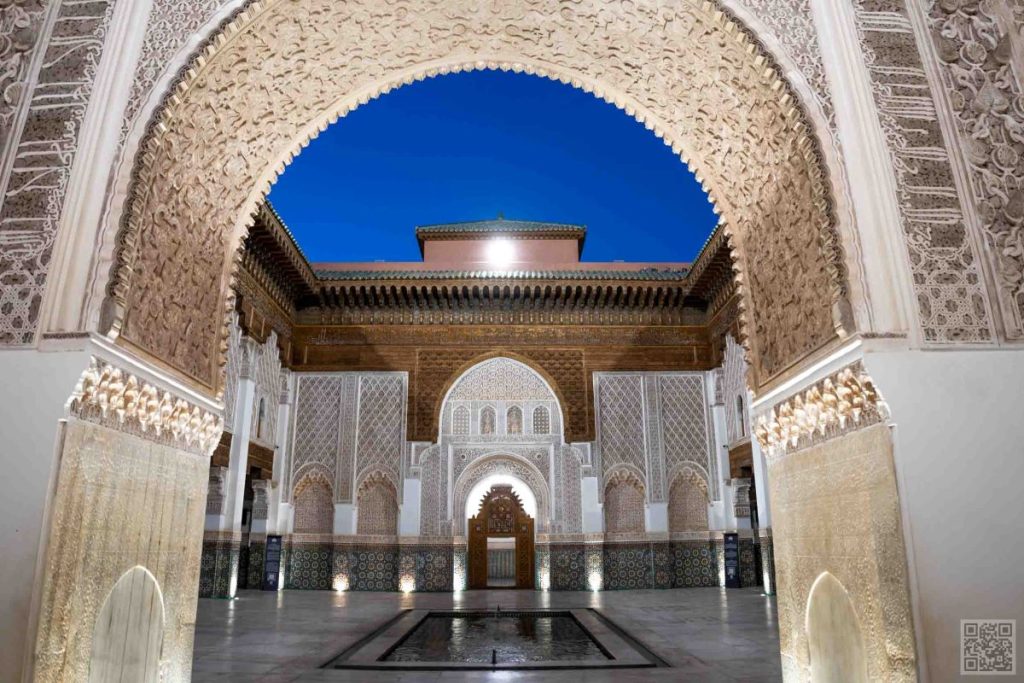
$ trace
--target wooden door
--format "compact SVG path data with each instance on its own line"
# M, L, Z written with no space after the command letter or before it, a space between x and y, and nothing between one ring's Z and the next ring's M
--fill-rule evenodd
M534 588L534 520L526 514L521 502L509 485L495 485L486 495L476 516L468 521L468 546L467 551L468 573L468 589L482 589L487 587L487 559L488 553L487 538L492 537L514 537L516 541L516 588L529 589Z

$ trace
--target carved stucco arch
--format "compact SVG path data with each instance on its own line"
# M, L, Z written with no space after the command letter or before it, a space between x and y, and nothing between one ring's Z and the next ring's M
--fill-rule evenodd
M466 530L465 509L469 493L478 482L492 475L505 475L516 478L531 490L537 502L537 532L542 533L550 529L552 520L550 516L551 508L547 481L539 470L528 460L520 456L504 452L497 452L477 458L463 471L453 486L452 506L455 535L464 535Z
M704 493L707 495L710 503L711 497L709 491L710 478L705 468L694 462L687 461L673 466L669 471L666 481L666 490L670 490L676 479L681 476L685 476L689 472L701 480L704 488Z
M286 495L285 502L293 501L296 493L302 488L314 482L321 481L329 487L336 502L337 495L334 490L333 479L332 473L323 465L319 463L307 463L297 470L293 476L293 483L289 490L284 491Z
M173 369L204 391L220 393L226 316L231 306L231 283L241 238L259 201L293 155L333 120L383 92L418 79L463 69L504 68L526 71L573 84L625 109L666 141L690 165L715 202L735 249L738 290L752 365L761 384L849 330L847 280L825 166L807 117L773 60L747 31L714 3L688 0L668 6L648 0L590 1L569 5L551 0L519 0L483 6L469 0L409 0L383 6L373 0L339 3L332 0L254 0L214 37L167 100L136 158L134 180L124 213L101 322L123 344Z
M459 367L449 378L439 395L436 408L437 422L440 437L445 427L445 415L449 399L460 384L469 379L475 371L481 369L486 363L506 361L522 367L522 372L532 374L543 384L550 395L543 400L554 400L558 411L557 419L559 426L558 436L565 433L565 403L564 398L555 380L532 360L519 354L501 351L494 351L478 356ZM491 407L497 412L496 399L486 399ZM554 425L555 415L549 415Z
M645 501L649 502L650 489L644 472L637 467L627 463L620 463L606 472L603 478L600 492L601 500L603 501L605 492L612 483L620 483L635 480L639 485L644 494Z

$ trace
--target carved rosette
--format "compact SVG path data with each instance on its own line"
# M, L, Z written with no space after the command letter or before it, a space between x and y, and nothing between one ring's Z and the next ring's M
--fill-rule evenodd
M796 450L887 419L889 415L888 407L859 361L820 381L805 390L778 404L757 419L754 433L762 449L770 456L780 456L791 450Z
M70 412L77 417L190 451L209 456L217 444L223 429L222 418L106 361L93 357L88 368L83 372L69 401Z

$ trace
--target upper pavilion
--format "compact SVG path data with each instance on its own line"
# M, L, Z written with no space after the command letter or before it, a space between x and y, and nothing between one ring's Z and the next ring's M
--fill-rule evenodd
M291 339L293 329L343 325L389 324L412 325L569 325L684 326L713 330L712 338L721 339L727 330L738 336L737 298L733 279L730 247L722 231L714 231L693 263L584 262L580 258L588 229L583 225L519 220L497 219L417 226L414 233L420 247L421 261L309 262L272 205L261 205L243 248L242 264L236 284L243 319L262 319L261 326L272 325L281 340Z

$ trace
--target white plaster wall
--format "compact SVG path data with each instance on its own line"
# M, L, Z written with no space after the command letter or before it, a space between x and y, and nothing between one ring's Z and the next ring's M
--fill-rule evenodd
M4 381L4 391L0 392L0 466L5 482L0 500L0 546L3 550L3 579L0 586L0 681L17 681L22 679L22 665L28 661L27 643L32 643L35 633L32 597L40 538L58 463L57 441L58 421L64 416L64 406L90 359L85 352L41 352L28 349L0 352L0 376Z
M895 463L908 552L909 571L916 608L918 648L923 680L948 681L959 679L959 620L975 618L1012 618L1024 625L1024 499L1024 350L1002 351L867 352L864 363L891 408L895 425ZM1017 648L1023 641L1018 632Z

